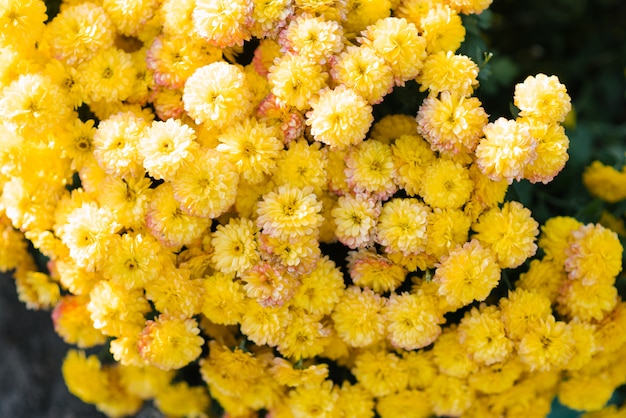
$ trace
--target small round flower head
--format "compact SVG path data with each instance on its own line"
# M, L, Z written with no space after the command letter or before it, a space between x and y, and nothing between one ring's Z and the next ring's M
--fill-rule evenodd
M240 323L242 333L251 341L260 346L266 344L273 347L278 345L284 334L284 329L288 324L291 318L287 303L280 306L262 306L254 299L247 297L242 308L243 314Z
M280 58L283 55L280 44L275 40L270 38L260 38L259 44L254 51L254 55L252 59L252 64L257 73L266 78L269 73L269 71L275 60Z
M309 100L314 97L321 88L325 86L328 75L319 64L310 61L304 56L288 53L274 61L274 65L269 68L268 80L270 84L272 93L276 96L279 101L289 106L292 106L299 110L304 111L309 107Z
M570 279L580 279L584 285L599 283L613 284L616 276L622 269L622 260L623 248L616 233L598 224L588 224L572 231L569 241L569 246L565 248L565 268Z
M239 181L239 176L233 164L221 153L213 149L201 149L190 160L178 170L172 184L174 195L182 211L190 215L207 218L215 218L225 212L234 204L237 194L237 188Z
M264 176L272 173L276 165L276 161L283 147L278 128L274 126L269 126L252 118L246 118L243 122L231 125L223 130L218 137L219 144L216 149L223 154L235 167L241 178L251 183L257 183L263 180Z
M326 188L329 180L327 172L327 160L328 154L322 149L320 143L314 142L309 144L305 139L301 138L290 143L287 149L283 151L277 159L277 165L272 177L272 180L278 185L290 184L290 185L302 188L309 186L313 186L315 194L321 195Z
M463 152L470 152L474 151L483 133L483 129L488 124L488 116L482 107L480 101L474 97L467 98L456 93L445 91L438 97L432 95L426 98L420 107L416 118L418 125L417 131L430 143L434 150L456 154Z
M493 180L498 181L505 178L511 184L513 180L522 180L524 173L525 167L536 158L537 141L531 136L528 126L506 118L500 118L495 121L486 125L483 130L485 137L481 140L476 149L477 164L483 173Z
M465 412L471 410L476 397L475 393L467 383L467 380L447 375L442 373L436 376L431 387L427 388L426 393L431 403L433 410L437 416L463 416Z
M472 192L474 184L469 175L469 170L454 161L445 159L439 158L425 168L420 189L420 194L424 200L424 202L434 208L451 209L460 209L468 200Z
M377 226L377 235L376 240L379 244L384 246L386 252L419 253L425 249L427 241L426 230L430 208L416 199L410 198L394 198L386 203L383 207Z
M243 68L246 77L246 81L253 95L253 99L252 108L256 110L258 116L259 114L259 107L271 94L270 86L266 74L262 75L255 69L254 64L250 63ZM276 125L281 126L277 123L269 125Z
M206 1L196 2L192 15L194 29L197 34L213 45L222 48L232 46L242 46L244 41L250 39L249 25L251 21L253 2L250 0L238 0L228 1L217 0L213 1Z
M141 287L158 277L164 264L163 249L159 243L150 235L144 235L137 233L127 233L123 235L114 235L109 242L108 247L108 254L106 263L103 263L101 270L104 277L129 289Z
M195 319L174 317L170 315L161 314L154 320L147 321L137 343L141 357L149 364L164 370L173 370L182 368L200 356L204 339L199 335L200 331Z
M355 193L362 193L371 195L378 199L385 200L396 192L397 187L393 180L393 174L394 168L392 154L390 146L381 142L374 140L368 140L360 143L351 149L346 158L346 168L345 172L348 184Z
M216 273L202 279L204 288L201 311L205 317L215 324L228 325L235 325L240 322L243 312L244 301L246 296L243 286L240 281L236 281L232 275L227 275L220 273Z
M155 395L154 400L154 404L160 412L167 416L202 416L209 407L211 400L206 387L198 386L190 386L186 381L181 381L166 386Z
M508 337L517 341L524 337L530 329L535 328L540 320L546 320L551 313L551 301L544 295L520 288L508 292L508 297L500 299L499 304L506 332Z
M7 1L3 2L0 13L0 45L12 45L17 47L16 49L32 47L40 40L41 35L44 30L44 22L47 18L46 11L46 3L40 0L24 0L22 1Z
M53 324L55 332L68 344L73 344L81 348L88 348L103 344L106 340L106 336L94 328L87 306L89 299L87 296L64 295L56 305L52 313Z
M390 114L384 116L373 124L369 133L369 137L385 143L391 144L398 138L404 135L416 135L418 126L415 118L410 115L402 114Z
M572 232L583 226L583 224L572 217L560 216L549 218L541 227L541 234L538 241L539 247L543 249L546 258L553 260L555 264L559 267L563 266L566 258L568 257L565 252L566 248L570 245L569 239Z
M96 403L102 399L102 395L106 392L110 383L106 372L102 369L102 365L96 354L86 356L85 352L81 350L70 349L63 360L62 371L65 382L70 392L81 399L83 402Z
M102 0L102 6L113 22L119 33L128 36L132 36L142 29L145 24L153 15L159 5L159 0L142 0L138 1L132 0Z
M386 330L387 338L393 347L408 350L413 350L428 346L435 341L442 331L440 325L444 320L439 311L433 298L421 292L411 294L404 292L400 295L392 293L382 312L386 322Z
M619 171L611 166L605 165L599 161L593 161L589 166L585 168L582 178L583 183L590 194L600 199L609 203L615 203L620 201L626 199L626 169Z
M157 85L173 89L183 88L186 81L198 68L220 60L223 53L216 47L207 45L205 41L197 37L169 36L161 35L154 39L147 51L146 58L146 67L153 72L152 76Z
M148 207L146 218L146 225L149 232L164 246L170 248L179 248L186 244L190 243L201 236L205 229L209 227L211 223L210 219L191 216L182 211L177 200L175 199L173 189L171 183L163 183L154 189L153 197Z
M191 270L184 268L177 268L171 263L163 263L164 267L162 272L157 278L145 284L145 292L146 298L152 302L152 304L157 311L167 314L188 318L198 314L202 310L203 296L203 281L196 279L191 279Z
M199 68L190 76L185 85L183 95L184 109L198 124L204 122L219 128L227 126L242 119L250 113L251 107L252 93L246 82L245 74L240 68L223 61L219 61Z
M225 274L234 274L241 273L254 265L259 259L255 237L257 231L255 225L251 220L244 218L231 218L227 225L218 225L216 231L212 233L211 243L213 250L211 257L216 269Z
M102 7L92 2L84 2L63 9L47 26L47 39L53 56L69 65L75 65L92 58L99 51L112 47L114 43L115 31L112 21Z
M77 109L83 102L85 98L84 89L79 80L80 76L77 69L73 67L63 63L59 60L53 58L45 65L44 73L50 77L53 83L60 87L67 97L71 108Z
M50 130L56 131L55 125L70 122L72 117L68 96L56 85L52 81L50 77L41 73L35 74L22 74L7 86L3 86L2 93L0 97L0 112L4 126L19 134L33 141L37 138L41 138L42 134Z
M550 315L547 319L540 319L534 328L529 328L526 334L522 338L518 347L518 352L520 359L532 370L547 371L564 367L568 362L574 353L574 339L571 330L565 322L555 320L554 316Z
M425 140L419 136L414 134L406 134L397 138L391 146L393 155L394 169L393 173L396 184L401 188L410 196L414 196L418 194L422 186L423 177L426 169L429 165L435 161L435 154Z
M528 179L531 183L541 182L546 184L554 179L554 178L564 167L569 158L568 152L569 144L569 140L562 126L556 123L546 123L539 120L528 118L522 118L521 122L527 124L530 128L530 134L538 143L536 150L537 157L525 166L524 178Z
M162 24L163 32L168 35L183 35L187 36L193 33L193 26L192 15L195 4L195 0L163 0L158 14L162 17Z
M501 209L497 208L490 209L482 214L472 228L477 233L472 237L478 239L484 246L493 249L501 268L514 268L519 266L528 258L534 255L537 249L535 241L539 231L537 222L532 218L530 210L526 208L519 202L506 202Z
M429 221L427 230L428 241L427 242L426 251L438 258L446 255L453 249L467 241L468 234L471 224L471 220L463 211L456 209L445 209L435 208L429 217Z
M433 345L432 356L433 361L440 372L439 375L446 375L458 378L466 378L476 372L480 365L473 360L468 354L460 342L456 324L452 324L444 328L442 333Z
M528 116L542 120L546 122L564 122L566 115L571 111L571 100L566 91L566 87L560 83L557 76L547 76L544 74L539 74L535 76L528 76L523 83L516 85L514 95L514 103L520 110L520 116L524 117Z
M376 343L384 339L385 331L385 327L384 318L382 312L385 302L384 298L367 288L363 290L356 286L350 286L345 292L337 304L331 316L336 331L340 338L352 347L365 347Z
M429 8L427 14L420 19L419 26L423 37L426 41L426 50L430 55L439 51L456 51L464 40L466 32L461 19L457 12L447 5L438 4L434 7Z
M512 354L513 348L513 342L506 337L504 324L501 318L500 312L496 307L492 306L481 305L480 309L474 307L462 318L458 328L459 340L473 360L485 365L490 365L504 361Z
M59 302L61 295L61 290L58 283L49 275L45 273L36 271L32 259L27 259L18 265L14 274L16 288L19 300L24 303L28 309L37 310L49 310Z
M357 251L349 251L347 259L347 266L350 277L355 285L365 288L369 288L378 293L392 292L402 284L406 277L407 271L401 266L393 262L384 256L378 254L374 251L368 250L359 250Z
M404 85L405 81L415 78L419 72L426 57L426 40L419 34L418 30L413 23L409 23L406 19L393 17L388 17L377 21L375 24L368 27L362 32L363 38L359 38L363 44L373 47L377 54L384 59L391 68L397 84Z
M99 192L97 196L97 200L103 208L108 208L111 212L116 214L116 220L124 227L128 229L141 229L145 224L145 216L147 208L152 192L151 186L153 182L147 177L141 175L134 177L120 178L113 176L106 176L99 186Z
M333 149L342 149L359 143L363 140L373 121L372 108L363 98L351 89L341 85L333 89L325 89L321 91L319 96L311 103L312 109L306 115L306 124L311 127L311 133L315 140L328 145Z
M342 272L328 256L322 256L318 261L314 268L310 273L303 275L299 278L301 283L291 301L291 305L301 308L308 312L316 314L329 315L343 294L345 286Z
M383 349L372 349L365 350L358 354L351 369L358 382L371 392L375 397L380 397L401 391L407 388L409 376L406 365L398 355Z
M544 257L540 260L536 259L531 261L527 272L521 274L519 279L516 283L516 288L524 289L538 293L547 297L551 302L555 302L562 286L568 278L562 266L555 263L552 259Z
M143 165L150 176L158 180L162 179L171 180L175 177L176 172L181 165L187 160L192 157L194 150L199 147L195 141L196 135L193 129L179 120L175 119L169 119L165 121L154 121L149 128L145 130L138 143L138 151L143 160Z
M416 80L420 85L420 91L424 91L429 90L430 94L437 95L445 90L463 97L471 96L475 87L479 84L477 78L479 70L478 66L469 57L462 55L456 55L451 51L439 51L428 56L425 61L421 71Z
M126 335L132 335L140 332L145 322L144 316L151 308L143 293L143 290L137 289L128 289L124 286L105 280L100 280L89 293L90 300L87 305L94 328L100 330L104 335L120 337Z
M64 226L60 237L63 243L69 248L71 257L80 266L93 271L97 265L105 254L106 246L108 240L118 227L118 225L115 221L113 214L106 210L100 208L94 203L86 203L81 206L73 210L68 216L68 223Z
M292 318L289 325L285 330L285 334L276 348L282 355L292 359L305 359L314 357L323 353L325 346L331 342L330 337L332 333L328 323L321 323L322 315L312 314L300 309L292 309Z
M379 200L360 194L353 195L349 194L339 197L337 204L333 209L331 213L336 226L335 231L335 235L340 242L352 249L360 248L372 245L374 241L376 223L382 208Z
M596 342L599 350L603 350L607 353L619 353L619 349L623 347L626 342L626 337L624 332L626 329L626 302L619 302L613 311L608 314L604 319L597 324L595 335Z
M606 371L598 374L591 375L580 373L576 373L570 378L559 383L558 390L558 402L568 408L581 411L597 411L598 415L591 413L582 415L587 418L592 417L618 417L623 411L614 415L607 413L602 413L603 409L611 399L616 387L615 382L614 384Z
M261 44L266 40L274 39L287 23L287 19L293 12L292 0L253 0L253 10L252 15L253 23L250 29L252 36L261 39Z
M450 0L449 5L459 13L464 14L479 14L488 9L492 2L492 0Z
M336 61L333 62L331 73L333 80L338 84L342 84L352 89L368 101L372 105L381 102L384 96L392 91L394 84L393 74L389 65L376 52L372 47L364 45L358 46L348 46L346 50L339 55Z
M617 290L612 283L605 283L601 282L585 285L581 280L566 280L561 288L558 296L556 300L558 303L557 310L560 314L570 318L577 318L582 321L590 321L595 320L600 321L610 312L614 309L618 302L618 297Z
M265 195L258 205L258 211L257 225L268 235L286 240L292 237L316 235L323 220L321 215L322 205L313 192L313 187L300 188L285 184Z
M141 137L148 126L144 119L139 118L131 112L120 112L100 122L98 129L94 136L93 143L94 148L93 153L98 163L108 174L120 177L126 177L141 174L143 170L138 149L138 145Z
M346 5L346 19L342 22L345 34L348 39L352 40L358 36L365 28L375 23L380 19L389 18L393 3L389 0L347 0Z
M413 417L420 418L425 418L433 416L433 411L429 397L425 391L411 389L407 389L383 397L377 398L375 409L379 417L391 417L402 416L405 412L410 410Z
M290 387L307 386L319 387L329 375L328 365L324 364L315 364L305 368L295 368L293 363L280 357L273 357L269 371L273 378L277 380L282 385Z
M500 268L493 253L490 249L482 247L478 240L472 240L451 251L448 256L444 256L437 265L433 281L439 285L439 295L445 297L449 305L459 307L469 304L475 300L482 301L486 299L492 289L496 287L500 279Z
M290 274L295 275L307 274L311 272L319 259L321 252L318 239L313 236L292 236L287 240L283 240L278 237L273 237L266 234L260 234L261 250L261 257L278 268L285 271Z
M297 54L305 57L309 60L320 64L324 64L332 56L340 52L343 48L343 35L341 27L338 22L317 17L305 14L302 14L292 21L281 36L286 44L287 48Z
M517 356L512 356L503 362L497 363L487 366L481 366L476 372L469 376L468 381L472 388L484 394L496 394L504 392L512 388L521 375L525 368L524 364L519 360Z
M128 98L133 92L134 82L137 77L137 72L135 68L130 54L116 48L108 48L97 52L91 59L81 63L78 69L79 81L84 90L85 97L91 102L103 101L110 102L122 101Z

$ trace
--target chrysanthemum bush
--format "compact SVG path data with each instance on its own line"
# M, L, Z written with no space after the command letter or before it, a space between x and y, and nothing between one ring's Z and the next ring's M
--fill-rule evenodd
M1 271L13 271L20 299L30 308L51 310L55 331L71 348L61 368L70 392L112 417L132 415L148 400L167 416L204 417L221 410L233 417L267 413L273 417L545 416L555 395L566 406L583 411L602 410L616 388L626 382L626 306L614 286L623 266L619 219L587 225L572 217L556 216L539 226L528 207L504 197L513 182L549 183L568 161L569 140L562 125L571 107L566 88L555 75L536 74L514 87L515 117L491 119L475 94L480 68L472 59L457 52L466 35L461 16L483 13L490 0L406 1L218 0L66 1L49 21L43 1L5 0L0 7L0 97ZM626 175L596 161L582 179L593 195L612 203L626 199ZM389 94L411 83L424 98L416 113L373 116Z

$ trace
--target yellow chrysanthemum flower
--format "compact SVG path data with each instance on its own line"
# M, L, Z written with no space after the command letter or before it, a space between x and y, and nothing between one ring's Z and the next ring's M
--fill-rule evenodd
M138 348L142 358L151 365L164 370L179 369L199 357L205 340L199 335L200 331L195 319L174 317L166 314L161 314L154 320L147 321L137 343Z
M461 344L467 351L474 361L488 366L496 363L500 363L509 358L513 351L513 342L505 335L505 327L498 308L494 306L488 306L482 303L479 309L474 307L462 318L458 327L459 340Z
M364 194L372 196L377 199L386 200L396 192L397 187L393 180L394 165L391 148L389 145L379 141L370 139L366 141L361 142L351 149L346 157L346 166L345 173L348 184L356 194Z
M348 271L353 283L354 284L363 288L369 288L378 293L382 294L390 291L392 292L403 283L406 277L407 271L400 265L394 263L383 255L378 254L374 251L365 249L360 249L357 251L350 251L346 258Z
M210 43L220 48L236 46L242 46L244 41L250 39L249 22L251 19L253 4L252 0L235 0L233 1L205 1L197 2L193 10L192 15L193 24L195 32Z
M337 204L332 210L331 214L336 227L334 233L340 242L352 249L365 247L373 244L377 219L382 208L379 201L361 194L353 195L349 194L338 198Z
M316 195L320 196L327 187L328 182L331 180L327 171L329 154L322 147L319 142L308 143L305 139L301 138L291 142L286 150L282 151L280 155L276 158L276 167L272 175L272 179L277 186L288 184L301 188L309 186L312 186Z
M428 240L426 247L426 251L439 259L453 249L467 241L469 231L471 224L471 220L463 211L456 209L445 209L435 208L430 216L427 231Z
M441 333L441 325L445 321L432 297L419 291L415 293L404 293L398 294L392 293L382 312L386 323L386 337L393 347L408 350L413 350L425 347L434 342Z
M369 137L385 143L391 144L398 138L404 135L416 135L417 131L417 122L413 116L404 114L390 114L384 116L373 124L369 133Z
M262 200L258 204L258 213L257 224L264 232L272 236L287 240L292 236L316 235L319 227L324 220L320 214L322 207L321 203L313 192L313 188L309 186L302 189L286 184L263 196Z
M520 116L524 117L528 116L549 122L563 122L571 109L571 100L564 85L560 83L557 76L547 76L544 74L538 74L535 76L529 76L521 83L516 85L514 95L514 103L520 110Z
M292 20L281 36L283 36L288 49L299 55L303 56L313 62L323 64L332 56L339 53L343 48L343 32L341 27L338 22L330 20L326 20L320 17L303 14Z
M376 241L385 247L385 251L390 252L401 252L405 254L416 253L422 252L426 247L427 239L426 232L430 208L416 199L410 198L405 199L399 198L394 198L387 202L383 207L378 223Z
M306 124L311 127L311 133L315 140L328 145L333 149L343 149L351 145L355 145L363 141L373 121L372 108L367 101L353 90L343 85L341 85L333 89L325 89L319 92L319 96L311 102L311 110L306 113Z
M573 217L559 216L548 219L541 227L541 234L538 241L539 248L542 248L548 258L553 260L557 266L562 267L567 257L565 250L570 245L569 241L571 232L580 228L584 225Z
M425 59L423 67L416 80L420 85L420 91L424 91L429 90L430 94L437 95L445 90L463 97L470 96L478 83L477 79L479 70L478 66L469 57L462 55L456 55L451 51L440 51L430 55Z
M612 167L605 165L599 161L593 161L584 171L582 179L584 185L591 194L609 203L615 203L626 199L626 169L619 171Z
M151 308L141 289L128 289L124 286L105 280L100 280L89 293L89 301L87 306L94 328L101 331L104 335L121 337L127 335L134 335L141 331L145 323L145 319L144 315L149 312Z
M613 284L616 276L622 269L622 258L623 248L616 233L598 224L588 224L572 231L569 240L569 245L565 249L565 269L570 279L580 279L584 285L599 283Z
M421 105L417 114L418 131L431 145L436 151L458 154L464 152L473 152L478 144L484 128L488 125L488 116L481 106L481 102L475 97L465 97L458 94L444 91L438 97L433 95L426 98Z
M199 68L191 75L185 84L182 98L185 111L199 124L203 122L219 128L227 126L244 118L251 110L252 93L247 84L245 73L238 67L223 61L219 61Z
M426 40L420 34L415 25L402 18L386 17L367 27L362 33L363 37L358 38L362 44L371 46L379 56L383 58L391 68L397 84L402 85L407 81L416 77L420 70L426 57Z
M420 189L420 194L426 204L434 208L451 209L458 209L462 207L470 197L474 185L472 180L470 179L469 170L454 161L445 159L437 159L425 168Z
M282 103L292 106L301 111L306 110L309 106L309 101L325 86L328 75L324 70L321 65L310 61L304 56L288 53L275 60L274 64L269 68L268 81L270 85L272 94Z
M537 259L531 261L528 270L524 273L520 274L520 279L515 283L516 288L520 288L546 296L550 301L555 302L561 288L567 279L567 275L562 266L558 264L550 258L545 257L541 260Z
M84 90L85 97L90 103L99 101L112 102L119 102L125 100L133 93L134 83L137 77L137 71L133 64L131 55L117 48L108 48L97 52L93 57L88 60L82 62L78 67L79 82Z
M329 315L343 294L345 286L343 279L343 273L328 256L323 256L318 261L314 269L310 273L300 276L300 285L291 301L291 305L301 308L311 313Z
M375 397L380 397L394 393L406 389L408 385L409 375L405 364L400 357L392 352L373 348L375 349L365 350L358 354L351 370L358 382L371 392Z
M538 322L547 318L551 313L551 301L546 296L532 291L519 288L509 292L507 297L500 299L499 304L501 311L502 317L508 337L514 340L520 340L532 328L536 327Z
M191 386L186 382L182 381L168 385L158 392L154 398L155 406L164 414L168 416L202 416L210 405L210 397L206 387L200 386Z
M382 57L380 57L372 47L365 45L358 46L348 46L345 51L341 53L333 64L331 72L334 81L339 84L343 84L352 89L363 97L371 104L375 104L381 102L384 96L392 91L394 84L393 74L391 68Z
M70 65L77 65L94 57L98 51L109 49L113 46L115 37L115 29L113 23L107 13L100 5L90 2L84 2L64 8L47 26L46 40L49 44L52 55L56 58Z
M564 167L569 158L568 152L569 144L569 140L563 127L556 123L546 123L536 120L527 118L523 118L521 122L530 125L530 134L539 143L536 149L537 157L525 167L524 178L528 179L531 183L541 182L545 184L553 180L554 178Z
M382 312L384 305L384 299L379 295L367 288L363 290L356 286L350 286L342 296L331 315L335 329L340 338L352 347L365 347L377 343L384 339L385 333L385 327L384 318Z
M565 322L555 320L554 316L550 315L545 319L539 319L535 327L529 328L527 332L522 338L518 347L518 352L520 359L532 370L547 371L564 367L573 355L575 344L571 329L567 326Z
M276 126L269 126L252 118L247 118L243 122L231 125L223 130L218 137L219 145L215 148L227 157L236 168L241 177L248 182L257 183L264 179L264 175L272 174L283 146L280 136L280 132Z
M461 379L443 374L439 374L434 380L432 386L427 389L426 392L431 402L434 413L441 416L461 416L472 404L476 395L472 389L467 383L465 379Z
M204 288L203 304L201 310L203 315L215 324L228 325L234 325L240 322L243 314L244 299L247 297L240 281L235 281L233 275L227 275L220 273L216 273L202 279Z
M426 169L430 164L434 162L436 157L429 145L422 137L414 134L404 134L396 139L391 148L393 154L394 170L393 174L394 180L399 187L405 190L409 196L414 196L418 194L422 186L423 177Z
M525 167L537 157L536 150L538 143L536 139L531 136L528 126L506 118L499 118L494 122L487 124L483 130L485 137L481 140L476 149L477 164L483 173L493 180L497 181L506 179L510 185L513 180L521 180L524 175Z
M482 246L479 241L474 239L458 247L442 258L436 269L433 281L439 285L439 294L444 297L450 305L460 307L468 304L475 300L483 301L496 286L500 279L500 268L496 260L495 254L489 249Z
M507 202L500 208L494 208L482 213L472 228L476 233L473 238L478 239L484 246L493 249L501 268L514 268L519 266L528 258L534 255L537 249L535 241L539 231L537 222L532 218L530 210L524 207L520 202Z

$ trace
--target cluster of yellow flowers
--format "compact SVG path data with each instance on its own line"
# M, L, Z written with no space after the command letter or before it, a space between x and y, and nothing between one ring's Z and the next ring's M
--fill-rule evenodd
M231 416L254 416L263 410L275 417L340 417L545 416L555 395L575 410L599 410L619 385L626 383L626 308L613 285L621 269L622 249L616 233L598 224L583 225L573 218L556 217L541 228L521 203L503 200L513 180L548 183L566 165L569 142L561 125L570 109L570 98L557 77L538 74L515 87L518 118L490 121L475 92L479 68L469 57L455 53L466 36L460 15L482 13L491 0L77 0L62 2L60 13L47 23L46 8L42 0L2 0L0 7L0 271L14 270L20 299L32 308L51 309L55 330L73 348L64 360L63 373L70 392L110 416L132 415L149 399L167 416L204 417L215 401ZM391 114L374 121L373 106L412 79L427 96L416 115ZM599 195L615 198L616 187L590 173L586 178ZM513 286L505 276L537 253L543 250ZM47 257L47 273L38 270L29 245ZM110 362L82 350L100 346L111 352ZM237 55L250 50L251 64L239 65Z

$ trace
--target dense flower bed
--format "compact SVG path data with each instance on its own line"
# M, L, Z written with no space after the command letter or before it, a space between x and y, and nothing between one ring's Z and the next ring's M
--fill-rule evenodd
M323 416L546 416L555 395L564 405L583 411L602 410L616 388L626 383L626 308L614 284L622 269L622 225L617 217L586 224L570 216L554 216L540 226L529 208L505 196L513 182L550 183L568 161L569 140L563 126L571 109L570 96L556 75L537 74L514 86L515 116L491 118L476 95L481 67L469 57L457 52L467 34L461 16L480 15L491 5L489 0L329 0L216 0L66 1L48 22L44 1L8 0L1 5L0 176L0 271L13 271L20 299L33 309L50 309L58 336L73 346L61 367L70 392L110 416L133 415L149 400L168 416L204 416L223 410L230 416L253 416L262 411L276 417ZM626 173L596 161L581 179L592 195L611 203L626 200ZM422 98L416 114L375 112L399 89ZM612 406L602 416L624 413Z

